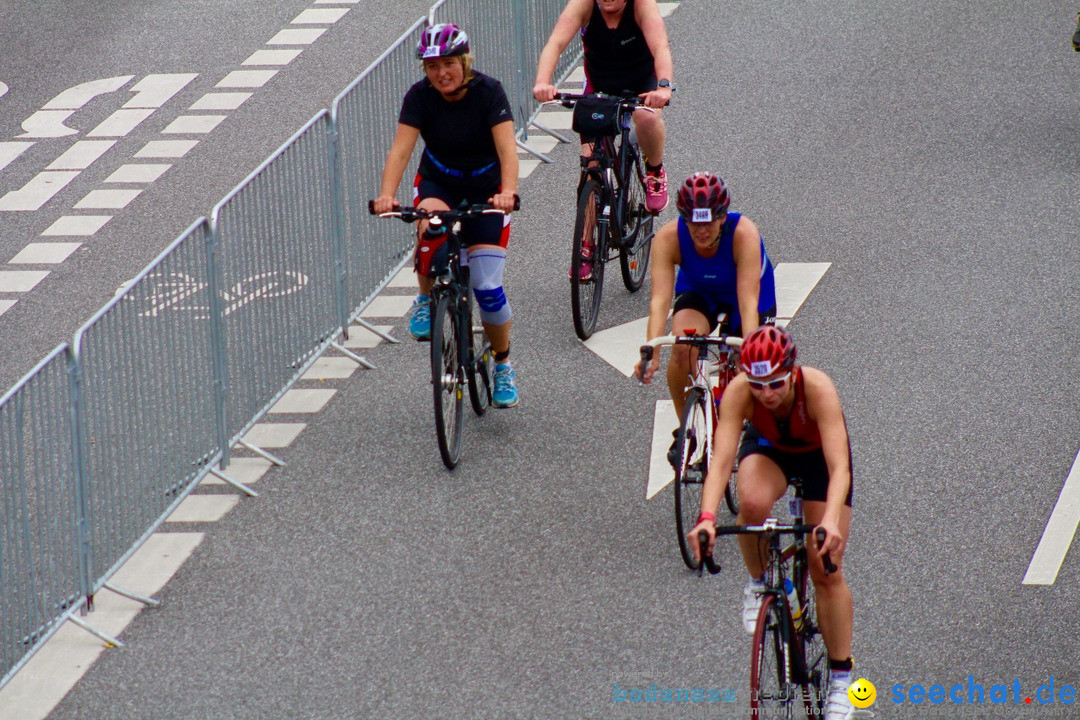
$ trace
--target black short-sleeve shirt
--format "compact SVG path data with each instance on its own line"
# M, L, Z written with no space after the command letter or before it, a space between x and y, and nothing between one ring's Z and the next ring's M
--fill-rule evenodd
M501 123L513 120L512 109L499 81L475 71L463 99L453 102L445 100L426 78L414 84L405 95L398 122L418 129L426 147L419 170L422 177L452 183L463 179L467 185L499 183L501 179L498 156L491 128ZM478 175L472 174L484 168L489 168Z

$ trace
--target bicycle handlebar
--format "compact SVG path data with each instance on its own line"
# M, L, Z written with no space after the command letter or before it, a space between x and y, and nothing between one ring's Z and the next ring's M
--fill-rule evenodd
M811 525L780 524L771 518L761 525L716 526L715 531L716 535L749 534L807 534L813 532L819 544L823 543L825 538L825 532L822 528ZM699 562L696 569L701 577L703 565L711 574L718 574L721 569L720 564L714 560L711 554L704 554L708 541L708 533L703 530L698 533L699 546L704 562ZM825 553L822 559L826 575L836 572L838 568L832 563L829 553Z
M414 222L421 219L429 219L437 217L450 222L480 214L508 214L487 203L480 203L462 206L456 209L444 210L430 210L416 207L400 206L394 210L383 213L376 213L374 209L374 200L369 200L368 207L370 214L385 218L399 218L406 222ZM515 193L513 210L520 210L520 197Z
M601 93L587 94L565 93L556 93L553 100L542 104L560 105L567 108L572 108L578 100L599 97L605 97L612 100L617 101L621 108L635 110L640 109L647 110L655 113L655 109L647 106L643 104L643 98L636 95L624 96L612 95L608 95Z

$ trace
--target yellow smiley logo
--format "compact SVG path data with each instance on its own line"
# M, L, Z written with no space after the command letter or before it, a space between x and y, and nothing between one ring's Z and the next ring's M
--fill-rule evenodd
M870 707L876 701L876 689L874 685L864 678L861 678L848 687L848 696L854 706L861 709Z

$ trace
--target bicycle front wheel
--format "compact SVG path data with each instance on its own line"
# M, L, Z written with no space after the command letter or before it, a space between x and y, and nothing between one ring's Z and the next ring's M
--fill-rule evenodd
M727 486L725 488L724 497L726 505L733 516L738 515L739 507L738 503L737 486L738 458L736 456ZM745 429L740 435L740 439L737 447L741 447L742 438L745 433Z
M642 287L648 268L651 252L651 245L654 233L654 216L646 209L640 156L634 151L628 158L623 177L626 197L621 221L622 241L620 251L620 265L623 282L628 291L635 292Z
M588 339L595 329L601 299L606 250L600 220L599 208L602 201L602 187L595 179L589 179L583 184L579 197L572 250L571 269L571 300L574 328L578 337L583 340Z
M708 436L707 418L709 397L698 387L693 387L687 395L676 437L676 445L679 462L676 472L674 487L676 524L679 547L685 564L691 569L696 569L696 564L686 536L695 526L700 512L703 486L708 470L709 449L711 440Z
M468 388L471 405L476 415L483 415L491 404L494 369L494 360L492 351L479 316L478 308L470 298L470 314L472 319L469 338L470 348L467 369Z
M801 660L798 669L800 675L799 682L806 718L812 720L824 717L828 691L828 660L825 646L816 623L816 593L808 572L807 549L800 550L793 565L793 583L800 599L802 625L796 636L798 645L801 651Z
M453 469L459 462L464 418L463 410L464 382L459 333L459 316L456 310L457 296L451 293L442 293L437 298L432 319L431 336L431 365L436 431L441 458L448 469Z
M791 720L794 712L795 700L793 689L786 676L785 668L790 667L788 663L788 646L783 639L783 607L776 602L775 595L765 595L759 612L752 641L751 676L751 695L750 700L752 720Z

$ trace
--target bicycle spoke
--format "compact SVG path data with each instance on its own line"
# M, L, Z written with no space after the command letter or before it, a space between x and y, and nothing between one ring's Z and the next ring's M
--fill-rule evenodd
M571 301L575 332L581 340L589 339L595 328L601 298L606 249L599 219L598 209L601 195L601 186L594 180L589 180L583 185L579 199L572 252L571 273Z

